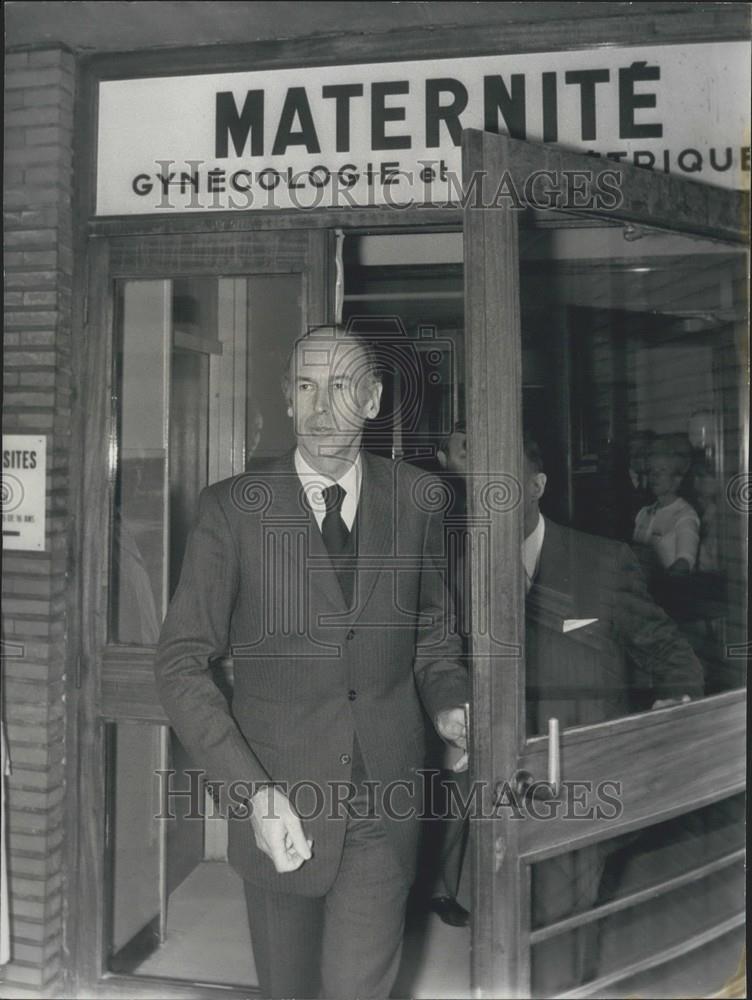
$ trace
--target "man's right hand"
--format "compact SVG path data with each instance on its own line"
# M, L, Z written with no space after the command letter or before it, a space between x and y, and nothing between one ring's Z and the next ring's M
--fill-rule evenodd
M307 860L311 858L313 841L306 838L299 818L293 809L288 799L281 790L271 785L266 785L257 791L250 800L251 808L251 823L258 848L271 859L277 872L282 873L296 870Z

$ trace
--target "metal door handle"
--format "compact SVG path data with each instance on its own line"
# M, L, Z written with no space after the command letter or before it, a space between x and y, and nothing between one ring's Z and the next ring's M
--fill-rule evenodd
M559 795L561 783L560 727L558 719L554 718L550 718L548 722L548 783L554 796Z
M526 770L521 770L516 772L513 779L513 789L516 797L521 800L531 789L534 796L541 799L551 799L559 796L561 789L560 727L558 719L550 718L548 724L548 773L546 782L537 781L532 773Z

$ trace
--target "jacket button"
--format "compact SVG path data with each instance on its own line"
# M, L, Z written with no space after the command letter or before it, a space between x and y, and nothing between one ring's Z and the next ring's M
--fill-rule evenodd
M351 702L352 701L356 700L357 696L357 695L356 691L351 689L348 693L348 698Z
M351 758L349 754L343 753L340 757L340 764L346 765L351 762Z
M350 641L355 638L355 633L353 629L349 630L346 636L346 640Z

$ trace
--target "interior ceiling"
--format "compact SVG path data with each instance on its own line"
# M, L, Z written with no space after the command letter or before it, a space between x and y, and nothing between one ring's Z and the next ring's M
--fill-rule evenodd
M562 19L627 16L637 18L664 13L681 14L706 8L721 15L726 3L594 2L423 2L260 2L171 2L100 0L96 2L47 2L34 0L14 1L4 3L6 47L62 43L74 50L90 53L246 42L338 34L375 34L412 28L484 25L538 24Z

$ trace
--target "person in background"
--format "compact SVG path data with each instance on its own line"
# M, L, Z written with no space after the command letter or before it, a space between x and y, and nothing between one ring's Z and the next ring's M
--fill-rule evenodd
M448 558L448 583L454 599L457 627L463 646L464 655L468 653L470 626L469 617L470 607L466 596L469 592L466 523L467 504L465 475L466 471L467 443L465 424L457 422L450 435L442 441L437 452L438 461L443 470L442 479L449 491L449 504L445 520ZM469 913L457 900L469 825L458 815L447 816L444 812L445 817L441 833L431 905L431 909L449 926L464 927L469 924ZM460 762L460 754L454 747L446 746L443 751L442 776L443 806L456 801L446 794L447 783L456 782L464 801L467 797L468 770L455 771Z
M589 477L591 499L584 511L579 504L578 511L580 528L605 537L626 541L631 539L635 515L645 501L634 488L634 480L630 464L629 449L621 443L614 441L608 443L599 451L597 468Z
M656 435L653 431L647 429L636 431L630 434L628 447L629 459L629 475L635 492L642 497L648 498L648 461Z
M656 567L671 574L680 575L692 572L695 568L698 553L700 520L695 510L679 493L688 468L688 463L684 456L668 446L657 444L652 449L648 462L648 486L655 499L653 503L642 508L636 515L633 542L643 546L652 553Z
M651 598L636 558L626 544L565 527L540 514L540 505L547 483L541 452L535 440L524 438L523 504L524 508L523 560L526 574L526 610L525 647L527 736L545 735L549 719L558 718L561 729L603 722L646 708L659 709L703 695L703 668L671 619ZM602 877L609 861L609 885L618 883L632 837L621 838L541 861L532 866L531 911L533 927L545 926L593 907L607 889ZM553 996L593 978L598 974L599 928L590 924L537 944L533 973L533 996ZM621 852L616 863L610 859L616 850Z
M631 541L634 528L634 521L639 510L650 503L652 499L648 486L648 466L649 458L656 436L653 431L648 429L633 432L629 437L628 450L628 474L631 488L630 493L630 503L631 517L627 535L622 539L627 542Z
M527 706L528 736L547 732L547 719L557 717L563 727L603 721L632 712L639 706L634 700L645 688L634 686L632 672L635 665L650 685L651 703L656 708L673 699L702 694L702 668L672 621L649 595L638 561L627 545L559 525L540 513L540 501L547 485L541 453L535 441L526 436L524 444L524 532L523 555L527 579L526 626ZM562 617L586 623L581 627L564 633L559 619L550 612L559 607L567 611ZM587 565L588 573L577 571Z
M467 436L464 422L458 422L454 427L451 434L442 441L437 451L437 457L441 470L440 475L449 492L449 503L445 517L445 523L454 539L449 553L453 556L453 564L450 568L448 583L453 594L458 633L463 639L466 655L470 628L469 616L470 606L466 596L469 592L469 581L465 578L470 566L466 550L467 483L465 478L467 467Z

